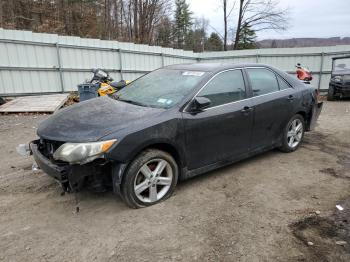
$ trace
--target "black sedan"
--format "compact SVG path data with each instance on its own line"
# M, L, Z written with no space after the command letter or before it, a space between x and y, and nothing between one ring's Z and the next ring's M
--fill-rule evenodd
M198 64L175 65L156 70L134 81L119 91L112 97L102 97L86 101L59 111L40 124L37 132L39 139L30 143L30 150L42 170L59 181L65 191L75 192L85 186L98 191L103 191L109 188L120 194L130 207L137 208L152 205L169 197L179 181L204 173L271 149L278 148L283 152L294 152L303 140L304 132L312 129L322 107L317 101L317 89L305 84L283 72L270 66L258 64Z

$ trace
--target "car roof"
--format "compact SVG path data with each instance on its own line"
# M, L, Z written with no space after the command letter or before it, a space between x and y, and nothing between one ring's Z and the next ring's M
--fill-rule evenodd
M167 66L165 68L169 69L178 70L199 71L206 72L213 74L228 69L230 69L248 67L263 67L268 68L272 70L277 73L290 83L291 85L295 86L300 85L301 82L295 77L293 77L286 72L285 72L274 67L269 65L258 63L242 63L238 64L232 63L192 63L190 64L179 64Z
M271 68L273 67L264 64L256 63L237 64L233 63L192 63L188 64L181 64L171 65L164 68L170 69L179 70L200 71L209 72L221 71L222 70L236 68L260 66Z
M350 55L345 55L347 56L342 56L334 57L331 59L335 60L340 59L350 58Z

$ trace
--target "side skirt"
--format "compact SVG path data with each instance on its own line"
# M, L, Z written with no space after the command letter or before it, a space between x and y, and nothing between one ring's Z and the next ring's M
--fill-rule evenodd
M239 157L235 157L227 160L221 161L202 167L196 169L188 170L185 166L182 170L182 174L180 178L181 181L200 175L220 168L231 165L232 164L240 161L267 151L269 151L281 145L279 144L274 144L274 145L262 148L260 148L248 153L240 155Z

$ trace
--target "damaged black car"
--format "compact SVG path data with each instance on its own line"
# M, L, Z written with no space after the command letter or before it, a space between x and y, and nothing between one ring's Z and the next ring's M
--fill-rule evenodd
M61 110L42 122L36 132L40 139L30 142L30 150L40 168L59 182L65 191L76 192L85 187L98 191L112 190L121 196L127 205L134 208L146 207L167 199L173 192L178 182L271 149L278 148L284 152L293 152L300 146L305 132L311 130L314 126L323 105L317 101L318 90L273 67L259 64L198 64L174 65L156 70L139 78L117 92L111 97L104 96L79 103Z

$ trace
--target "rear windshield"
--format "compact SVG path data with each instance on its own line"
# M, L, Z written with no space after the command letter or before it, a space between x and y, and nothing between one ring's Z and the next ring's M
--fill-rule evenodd
M334 66L333 71L337 71L350 70L350 58L345 58L341 59L335 59L334 62Z
M179 70L163 69L159 69L148 74L132 82L124 88L117 92L118 100L149 107L169 108L180 102L186 95L190 93L193 89L201 80L204 76L206 72L197 71Z

